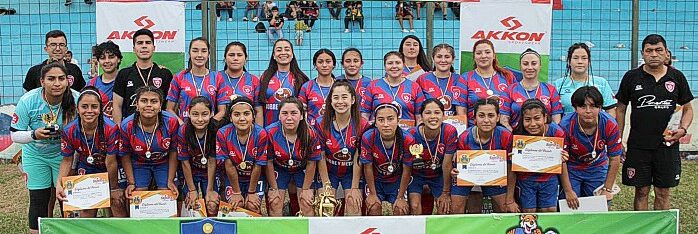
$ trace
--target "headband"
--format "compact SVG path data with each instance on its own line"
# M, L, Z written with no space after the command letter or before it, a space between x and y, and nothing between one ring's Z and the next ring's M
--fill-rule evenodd
M244 104L248 106L253 110L254 110L254 108L250 103L243 101L239 101L241 102L237 102L231 105L231 109L237 105L240 105Z
M520 59L522 59L525 55L529 54L533 54L537 56L540 60L540 54L534 50L530 48L526 49L520 56Z
M80 93L80 97L81 96L87 93L91 93L97 95L99 97L101 97L101 95L96 91L89 89L85 90L84 90Z
M380 109L385 107L390 108L396 111L399 118L401 115L401 111L400 107L395 104L391 103L382 103L377 106L374 111L374 118L377 114L377 111Z

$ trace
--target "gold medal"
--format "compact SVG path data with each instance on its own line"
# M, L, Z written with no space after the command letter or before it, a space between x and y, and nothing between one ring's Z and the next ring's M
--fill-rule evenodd
M247 167L247 163L248 162L244 161L239 164L239 168L242 170L246 170L248 166Z

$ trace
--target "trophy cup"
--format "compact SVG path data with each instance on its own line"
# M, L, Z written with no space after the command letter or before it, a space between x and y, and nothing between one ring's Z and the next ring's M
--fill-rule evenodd
M416 159L420 159L422 158L421 155L423 152L424 147L423 146L422 144L414 144L409 147L410 154L411 153L415 158Z
M331 193L332 188L330 183L325 183L323 192L319 193L317 197L313 203L313 207L317 215L321 217L330 217L335 216L335 212L341 205L341 201L336 199Z

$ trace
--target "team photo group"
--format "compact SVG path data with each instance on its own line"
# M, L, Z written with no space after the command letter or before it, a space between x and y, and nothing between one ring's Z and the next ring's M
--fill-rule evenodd
M384 76L372 78L362 74L364 59L360 48L348 48L342 51L319 49L311 57L317 78L300 69L292 43L284 38L274 41L268 67L260 74L251 74L245 67L251 56L242 42L231 42L218 52L204 37L188 41L187 69L174 73L152 60L156 49L154 33L144 28L133 33L133 48L121 48L109 40L94 47L93 54L100 70L84 80L78 67L64 60L69 39L59 29L46 33L44 49L50 58L30 69L24 82L25 94L18 100L11 126L11 139L22 146L22 169L26 174L30 200L28 216L30 231L38 232L38 217L51 217L56 202L63 210L81 202L69 199L82 192L72 177L103 173L102 180L108 188L108 217L135 217L144 211L147 191L163 191L178 203L173 217L187 210L204 210L202 216L219 216L222 210L272 216L337 216L418 215L480 213L483 197L489 197L494 213L558 212L560 205L576 210L582 197L605 196L609 208L620 183L633 187L635 210L648 210L649 193L654 192L654 210L671 209L669 189L679 185L681 170L678 139L686 135L694 114L690 102L693 98L685 75L671 66L670 46L660 34L646 35L640 47L644 64L625 73L618 87L611 87L606 79L592 74L593 51L584 43L571 44L566 54L566 76L539 82L542 65L541 55L533 49L521 51L519 71L501 67L492 41L481 39L471 48L473 64L465 71L455 71L456 51L452 45L438 44L428 53L421 39L411 34L383 56ZM222 53L225 67L221 70L208 69L210 55ZM97 209L80 209L65 216L97 217ZM125 50L135 53L136 62L120 68ZM683 109L676 128L669 125L677 105ZM624 132L629 132L626 147L621 141ZM334 209L324 209L329 197ZM623 181L615 181L619 172Z

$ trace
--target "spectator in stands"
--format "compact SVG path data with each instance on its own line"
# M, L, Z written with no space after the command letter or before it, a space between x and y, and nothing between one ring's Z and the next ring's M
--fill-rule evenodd
M415 13L416 19L419 20L421 19L420 15L421 7L423 4L423 2L409 2L409 5L416 10Z
M413 15L412 10L409 3L408 3L404 1L398 1L395 8L396 8L396 16L403 33L404 32L407 34L408 30L404 28L404 25L403 20L406 19L408 20L410 28L409 32L415 32L413 24Z
M290 1L287 5L286 12L285 10L284 17L287 19L293 19L293 20L297 19L302 18L302 12L299 6L299 2L297 1Z
M436 10L440 10L442 12L443 20L447 20L448 8L448 3L446 2L442 2L438 3L438 8L434 9Z
M71 5L73 1L71 0L66 0L64 4L65 6L69 6ZM91 5L94 2L91 0L84 0L85 4Z
M284 24L284 20L282 16L279 14L279 11L278 7L274 6L271 10L272 14L270 19L269 20L269 26L267 31L268 37L270 41L272 44L278 39L282 39L283 37L282 29ZM276 36L278 37L274 37L274 34L278 35Z
M258 10L258 16L259 16L261 20L268 20L271 18L272 14L272 8L278 6L273 1L269 0L267 0Z
M68 50L66 53L64 60L67 62L77 65L79 65L77 60L73 57L73 55L72 51Z
M45 36L45 44L44 51L48 54L48 59L30 68L27 73L22 87L27 91L40 87L40 72L42 67L47 64L56 62L64 66L67 71L67 79L72 89L76 90L80 90L87 84L83 78L82 72L78 66L74 64L65 62L65 57L67 49L67 38L64 32L57 30L51 30Z
M233 17L233 10L235 7L235 2L233 1L220 1L216 3L216 11L217 21L220 21L221 19L221 11L225 10L228 14L228 21L232 21Z
M346 3L345 1L346 12L346 16L344 20L345 29L345 33L346 33L350 32L349 27L349 23L352 22L358 22L360 27L360 32L365 32L364 27L364 21L362 5L361 1L347 1Z
M457 21L458 20L460 19L460 3L456 2L448 2L448 7L451 8L452 11Z
M302 10L304 14L304 21L308 28L305 32L311 32L313 26L316 20L318 19L319 15L319 5L314 1L304 1L299 5Z
M301 46L303 41L303 36L304 32L308 29L308 27L305 23L305 22L300 20L296 20L295 22L296 38L296 42L297 46Z
M342 6L341 1L327 1L327 7L331 15L332 19L337 20L339 20L339 14L340 16Z
M242 19L244 21L248 21L248 20L247 16L250 11L252 12L251 17L253 22L256 22L258 19L258 13L256 16L256 14L258 11L259 5L259 1L248 1L247 4L245 11L245 13Z

